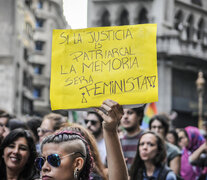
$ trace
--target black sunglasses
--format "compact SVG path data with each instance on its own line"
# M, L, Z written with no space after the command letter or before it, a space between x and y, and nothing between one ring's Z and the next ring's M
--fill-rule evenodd
M88 124L90 121L91 125L95 126L98 122L99 121L94 120L90 120L84 119L85 124Z
M55 167L59 167L61 163L61 159L63 159L65 157L73 155L77 153L81 154L84 158L85 157L82 153L78 152L73 152L71 153L61 157L57 154L52 154L46 157L37 157L35 160L35 165L38 170L41 171L43 166L46 160L51 166Z

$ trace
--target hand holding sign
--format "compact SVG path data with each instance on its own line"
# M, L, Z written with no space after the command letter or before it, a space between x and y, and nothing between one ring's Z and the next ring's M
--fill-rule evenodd
M158 101L158 80L157 75L156 42L156 25L152 24L148 24L146 25L116 26L112 27L104 27L75 30L54 30L53 35L52 55L51 76L50 97L52 110L63 109L77 109L95 107L100 107L103 101L108 98L113 99L123 105L140 104Z
M116 102L112 100L108 99L102 103L101 108L95 108L96 112L100 114L104 120L103 123L103 128L110 131L116 131L116 130L121 119L123 115L123 110L122 106L121 106Z

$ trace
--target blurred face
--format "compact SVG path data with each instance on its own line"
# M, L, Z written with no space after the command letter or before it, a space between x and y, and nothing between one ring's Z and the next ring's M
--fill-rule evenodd
M121 124L124 128L127 131L131 132L136 130L139 126L140 118L133 109L124 109L124 114L121 120Z
M166 136L165 135L165 131L163 126L161 122L157 120L154 120L151 125L151 129L149 130L156 132L157 133L162 137Z
M166 140L171 143L174 144L175 144L175 138L172 133L168 133L166 137Z
M150 162L154 159L158 152L157 141L156 137L152 134L146 134L142 136L140 140L139 149L139 154L141 159L145 162L149 161Z
M75 166L73 163L72 157L71 156L67 156L61 159L61 162L59 167L54 167L47 162L49 161L45 161L44 165L43 165L41 173L42 177L42 180L73 180L74 178L74 172ZM69 153L65 151L65 147L64 143L58 144L52 143L48 143L43 146L42 155L42 156L46 158L48 156L52 154L57 154L61 157L69 154Z
M179 145L182 149L183 148L188 146L188 139L186 135L183 131L181 131L178 133L179 141Z
M0 123L4 124L6 127L7 121L8 123L8 118L6 117L0 117Z
M85 122L85 124L87 128L95 137L99 136L102 132L101 123L97 116L94 114L88 114L86 119L84 120Z
M3 154L5 165L6 163L6 168L12 170L13 172L17 172L22 171L29 158L30 153L29 152L29 148L26 139L23 137L21 137L19 138L4 149L4 154Z
M3 136L1 137L6 137L9 133L10 132L8 127L6 127L8 120L8 118L6 117L0 117L0 137Z
M54 122L53 121L48 119L44 119L41 125L37 130L39 138L39 140L41 143L43 139L47 136L53 133L53 128L54 124L53 126Z
M0 122L0 139L3 138L3 135L5 131L5 125Z

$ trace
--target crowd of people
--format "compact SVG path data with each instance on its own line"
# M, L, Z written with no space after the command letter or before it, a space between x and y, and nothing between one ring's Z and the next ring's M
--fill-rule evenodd
M127 109L123 109L117 102L109 99L103 102L101 108L95 108L94 111L88 111L83 120L78 123L69 123L67 117L54 113L47 114L42 118L38 117L32 118L25 122L20 120L3 110L0 110L0 180L53 180L136 180L207 180L207 146L205 132L200 130L196 127L189 126L182 129L171 129L169 119L166 114L159 114L154 116L149 120L149 129L142 129L141 126L144 115L145 106Z

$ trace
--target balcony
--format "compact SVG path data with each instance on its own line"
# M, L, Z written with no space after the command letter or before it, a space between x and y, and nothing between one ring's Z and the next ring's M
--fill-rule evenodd
M165 35L157 37L157 52L162 54L166 54L168 56L185 56L192 57L205 60L206 62L207 60L207 44L205 40L207 38L207 34L206 37L202 38L204 40L195 40L195 39L190 41L186 39L185 39L179 34L172 34L170 35Z

